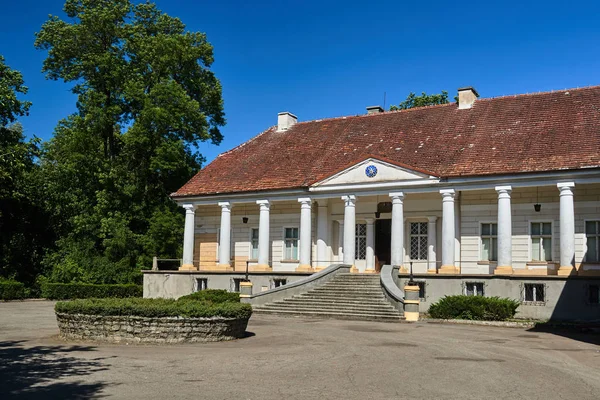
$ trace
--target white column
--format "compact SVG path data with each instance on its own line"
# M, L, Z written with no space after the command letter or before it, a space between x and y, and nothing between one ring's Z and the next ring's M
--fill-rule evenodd
M365 273L375 273L375 260L374 237L374 218L365 218L366 226L366 268Z
M344 221L342 220L338 220L338 256L337 261L342 262L343 262L343 243L344 225Z
M355 207L356 197L352 194L347 196L341 196L345 203L344 216L343 252L343 263L352 266L352 272L358 271L354 265L355 263L355 231L356 227L355 216Z
M301 198L297 201L301 203L300 230L299 259L299 265L296 270L299 271L313 271L311 263L312 238L311 229L311 198Z
M195 218L195 208L193 204L184 204L183 207L186 211L185 218L184 232L183 253L182 266L178 269L183 270L194 270L196 269L193 264L194 244Z
M454 207L455 211L454 213L455 217L455 267L460 271L461 259L461 210L460 203L461 201L460 196L460 192L456 192L455 195Z
M270 202L267 200L258 200L256 203L260 206L259 219L259 232L258 255L258 265L254 268L257 270L267 271L271 269L269 262L270 236Z
M404 226L403 203L404 195L401 191L396 193L390 193L390 197L392 198L392 210L391 233L391 265L402 267L403 263L404 230Z
M428 219L428 269L428 273L437 273L436 258L436 246L437 234L436 229L438 216L429 216Z
M497 266L493 274L513 274L512 261L512 228L511 205L511 186L498 186L495 189L498 195L497 245L498 249Z
M231 204L228 202L219 202L218 204L221 208L220 238L219 245L219 253L218 268L223 268L227 269L231 268L230 261L231 256L230 252L231 246Z
M558 275L570 275L578 272L574 269L575 247L575 226L573 189L575 185L574 182L566 182L564 183L558 183L557 186L560 191L560 266L558 271Z
M317 222L317 242L316 269L319 270L328 266L329 262L327 255L327 244L329 233L328 210L328 203L327 199L322 199L317 201L318 205Z
M455 193L454 189L445 189L439 191L442 196L442 210L443 214L442 219L442 264L438 272L441 273L458 273L454 263L455 259L455 232L454 201Z

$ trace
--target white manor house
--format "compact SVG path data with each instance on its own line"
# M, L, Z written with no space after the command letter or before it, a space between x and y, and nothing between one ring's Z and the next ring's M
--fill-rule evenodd
M373 284L380 282L377 274L391 266L392 280L401 289L411 268L420 287L421 311L425 313L427 305L447 294L496 295L521 299L523 317L597 318L600 276L600 87L594 87L484 99L471 86L458 91L459 102L385 113L381 107L367 107L367 114L303 122L290 112L278 113L277 125L216 158L171 197L186 210L183 255L179 271L145 271L145 295L175 297L208 287L236 290L252 281L250 301L268 309L268 303L300 296L330 279L342 265L348 268L344 278L351 285L353 275Z

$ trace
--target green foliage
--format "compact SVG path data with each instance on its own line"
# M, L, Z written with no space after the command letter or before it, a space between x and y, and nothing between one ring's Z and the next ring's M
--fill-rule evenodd
M512 299L495 297L473 296L457 295L455 296L446 296L430 306L428 314L433 318L450 319L483 320L502 321L513 318L520 303Z
M183 296L178 300L192 300L208 302L213 303L224 303L229 302L240 303L240 298L239 293L235 292L228 292L227 290L215 289L209 289L205 290L202 290L189 295Z
M11 69L5 62L4 56L0 55L0 129L16 121L16 117L27 115L31 102L19 100L18 95L27 93L28 89L24 84L22 74L18 71Z
M67 0L64 9L67 19L51 16L36 35L35 47L48 52L42 68L48 78L73 83L72 90L77 96L77 112L59 122L52 140L44 146L40 164L45 187L46 208L50 213L50 223L57 235L56 246L45 258L45 265L52 269L49 278L56 282L117 283L137 282L140 278L139 269L150 266L152 257L173 258L180 256L183 237L183 212L168 196L191 178L205 160L197 151L198 143L206 140L218 145L223 138L218 128L225 123L220 83L210 69L213 59L213 50L204 33L188 31L180 20L163 13L152 3L135 3L129 0Z
M143 289L141 285L129 284L106 284L102 285L75 283L67 284L46 282L41 285L41 297L53 300L81 299L92 298L120 298L141 297L143 294Z
M24 284L16 281L10 280L0 280L0 299L5 301L10 300L17 300L22 299L26 297L26 290Z
M449 103L447 91L443 91L439 94L433 94L429 95L424 92L418 96L412 92L407 96L406 100L402 101L398 106L394 105L389 106L391 111L408 109L441 104L445 104Z
M87 299L64 302L58 302L55 307L55 312L60 313L113 316L167 317L215 317L238 318L250 318L252 311L251 304L230 302L214 303L192 300L129 298L127 299Z

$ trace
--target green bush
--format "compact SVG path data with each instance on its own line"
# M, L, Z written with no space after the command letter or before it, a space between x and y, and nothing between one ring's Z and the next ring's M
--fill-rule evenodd
M165 299L130 298L124 299L83 299L64 302L58 302L55 306L55 311L59 313L113 316L167 317L214 317L237 318L250 318L252 311L250 304L242 303L225 302L218 304L208 302L185 299L181 300Z
M473 296L457 295L455 296L446 296L430 306L429 310L429 314L432 318L445 319L487 320L496 321L501 321L513 318L520 303L512 299L495 297Z
M93 284L71 283L67 284L61 283L42 283L41 290L42 297L53 300L81 299L90 298L118 298L141 297L143 293L143 289L141 285L129 284Z
M239 303L240 301L239 293L235 292L228 292L227 290L217 289L209 289L205 290L202 290L189 295L183 296L178 300L192 300L203 301L213 303L223 303L230 302Z
M26 297L26 292L25 287L23 283L11 280L2 280L0 277L0 300L15 300L22 299Z

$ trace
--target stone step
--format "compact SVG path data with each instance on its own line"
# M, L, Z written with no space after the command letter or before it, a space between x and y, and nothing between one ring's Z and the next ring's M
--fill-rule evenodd
M399 322L405 318L399 314L397 315L373 315L369 313L351 313L317 312L301 312L289 310L278 310L256 309L255 312L265 314L274 314L282 316L307 317L326 318L348 320L380 321L383 322Z
M386 301L386 299L384 296L373 298L375 297L353 296L343 296L327 294L318 295L310 295L305 294L301 295L295 296L295 298L302 299L311 299L315 300L332 302L344 300L351 300L360 302L365 303L370 303L375 301L379 302Z
M375 288L381 286L380 283L374 283L356 282L358 283L350 282L348 283L344 282L330 281L321 286L322 287L338 286L341 287L371 287Z
M390 311L357 310L349 309L337 309L329 309L307 308L300 307L294 308L268 307L263 307L258 310L266 310L288 312L326 313L345 314L366 314L377 317L382 316L400 317L399 313Z
M309 291L308 293L325 293L346 294L350 295L355 294L373 295L377 295L383 293L381 288L373 289L368 289L354 288L350 289L330 288L316 288Z
M366 301L350 299L346 298L334 299L325 299L306 297L298 297L294 296L294 297L281 300L286 302L301 303L312 303L328 305L332 304L351 305L363 305L367 304L379 306L380 305L391 306L389 302L385 299L381 299Z
M271 303L268 308L284 308L288 309L293 308L299 308L306 309L308 308L316 310L341 310L362 311L385 312L396 312L397 310L389 304L388 306L382 305L351 305L347 304L343 305L339 304L325 304L303 303L298 303L278 302L276 303Z

